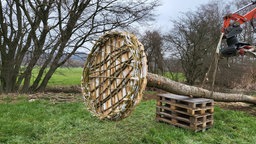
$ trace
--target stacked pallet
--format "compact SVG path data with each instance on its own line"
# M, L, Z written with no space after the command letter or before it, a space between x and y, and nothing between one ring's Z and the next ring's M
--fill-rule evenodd
M156 114L156 120L160 122L165 122L173 125L176 126L184 128L189 129L196 132L199 131L204 131L208 129L213 126L214 101L210 99L200 98L192 98L185 96L178 95L172 94L159 94L157 99Z

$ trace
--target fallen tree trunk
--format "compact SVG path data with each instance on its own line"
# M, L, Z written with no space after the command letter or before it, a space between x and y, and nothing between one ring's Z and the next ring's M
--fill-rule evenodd
M215 101L228 102L244 102L254 104L256 104L256 97L242 94L230 94L217 92L213 92L211 96L211 91L201 88L193 86L191 86L177 82L173 81L169 79L155 74L149 73L148 72L147 79L147 86L154 87L164 90L171 93L177 94L190 96L197 97L214 99Z

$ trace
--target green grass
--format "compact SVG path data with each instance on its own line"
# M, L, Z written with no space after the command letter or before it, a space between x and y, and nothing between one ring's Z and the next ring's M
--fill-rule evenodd
M152 143L167 143L178 144L182 143L195 144L214 143L218 144L241 143L246 143L250 144L256 142L256 118L241 112L225 110L216 107L214 115L214 127L204 132L200 132L196 133L169 125L162 123L155 122L155 101L145 101L139 104L131 115L131 116L123 120L115 122L109 121L101 121L94 117L86 110L84 104L79 102L75 103L68 103L52 104L46 101L36 101L30 103L22 99L15 103L0 103L0 143L48 143L52 144L59 143L74 143L117 144L122 143L126 144L133 143L131 144Z
M80 85L81 83L81 79L83 68L58 68L49 81L48 86L63 86ZM33 71L34 75L37 76L34 74L38 73L38 70L40 69L35 68ZM34 80L33 78L32 81Z
M63 86L64 84L64 86L71 85L80 85L81 83L81 79L83 68L60 68L58 69L57 69L55 73L54 73L52 77L49 81L48 86L54 86L59 85Z
M142 93L146 94L155 95L159 93L156 91L146 90Z
M165 72L163 75L163 76L173 80L176 81L181 82L185 82L186 80L186 79L183 73L177 73L169 72Z

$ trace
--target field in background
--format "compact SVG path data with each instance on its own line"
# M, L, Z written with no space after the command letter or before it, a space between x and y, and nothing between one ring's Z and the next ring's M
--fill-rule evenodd
M219 107L215 107L214 121L214 127L204 132L200 132L196 133L169 125L162 123L155 122L155 100L141 102L132 113L131 116L123 120L115 122L111 121L101 121L91 115L86 109L82 102L62 103L55 104L45 100L37 100L33 102L28 102L26 97L21 97L13 103L9 101L0 103L0 143L76 143L115 144L123 143L127 144L142 143L170 143L174 144L187 143L191 144L204 143L255 143L256 139L256 118L245 113L220 109Z
M83 68L58 68L49 81L49 82L47 86L53 87L51 86L67 86L80 85L81 83L81 79ZM35 77L37 72L38 72L38 69L34 69L33 72L34 73L33 76L32 81L33 81Z
M58 68L49 81L48 86L52 87L53 86L69 86L80 85L81 81L82 71L83 73L83 68ZM185 81L185 78L183 74L181 73L177 73L165 72L163 75L163 76L176 81L183 82ZM34 72L32 80L34 80L35 77L37 72L38 72L38 69L34 69L33 74Z
M186 80L186 79L183 73L177 73L169 72L165 72L163 75L163 76L178 82L185 82Z

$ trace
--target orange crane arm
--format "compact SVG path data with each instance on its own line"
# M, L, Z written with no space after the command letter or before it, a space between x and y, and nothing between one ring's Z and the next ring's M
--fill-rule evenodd
M230 14L224 17L224 21L223 25L222 32L224 32L224 30L230 26L230 23L232 20L239 23L240 24L242 24L253 19L254 18L256 18L256 8L253 9L244 15L243 16L236 13ZM251 5L254 4L256 3L251 3Z
M224 20L223 25L221 30L222 32L221 39L226 39L227 47L223 48L220 48L221 42L221 40L220 40L217 48L224 57L236 56L237 54L238 53L242 55L246 52L247 54L250 53L252 53L256 58L256 53L254 53L255 49L254 48L251 44L243 42L239 42L237 35L241 33L242 31L242 27L241 29L240 25L253 19L256 18L256 9L255 7L244 15L239 15L238 12L246 8L255 4L256 4L256 0L252 0L251 3L250 3L234 12L234 13L226 15L224 18ZM252 23L253 29L254 27Z

